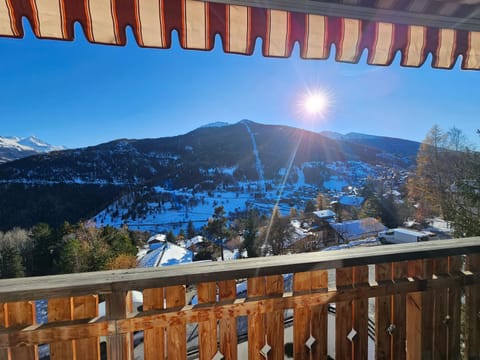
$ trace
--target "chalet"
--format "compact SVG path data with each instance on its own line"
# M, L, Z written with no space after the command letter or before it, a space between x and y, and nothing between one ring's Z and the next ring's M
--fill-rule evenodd
M376 237L380 231L383 231L387 229L384 225L377 220L373 218L365 218L363 219L347 221L340 223L331 223L330 225L335 232L337 237L339 241L344 242L348 242L365 238L370 237Z
M147 240L147 244L150 250L156 249L162 246L166 241L166 235L164 234L157 234L152 236Z

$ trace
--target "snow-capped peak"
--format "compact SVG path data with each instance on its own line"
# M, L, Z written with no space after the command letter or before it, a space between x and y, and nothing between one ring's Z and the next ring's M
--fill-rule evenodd
M26 147L30 150L32 150L38 152L48 152L56 150L60 150L65 149L61 146L53 146L34 136L28 136L30 137L20 139L16 142L20 145Z

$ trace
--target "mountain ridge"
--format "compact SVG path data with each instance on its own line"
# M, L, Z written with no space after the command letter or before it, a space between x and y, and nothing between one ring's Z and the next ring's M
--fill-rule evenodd
M47 152L63 150L64 146L57 146L51 145L36 137L32 136L22 138L14 136L0 136L0 164L3 163L19 159L33 155Z
M149 139L120 139L89 147L56 151L27 157L0 165L0 230L18 226L30 226L41 221L56 224L65 220L72 222L90 218L116 201L130 204L135 208L118 214L118 217L132 220L146 209L137 208L137 204L158 203L157 208L166 211L164 204L167 200L171 207L177 209L185 207L184 214L188 214L188 203L203 201L193 195L225 190L234 194L230 204L242 202L236 209L256 202L267 192L273 196L261 206L266 210L271 207L275 192L282 195L281 206L301 205L305 197L314 196L328 184L340 189L346 184L356 186L370 175L381 176L390 169L405 169L413 164L414 158L408 151L402 154L402 146L396 154L385 151L386 141L383 137L376 143L365 144L354 140L335 140L318 133L284 125L268 125L246 120L233 124L210 127L200 127L182 135ZM177 192L191 194L179 196ZM210 204L217 202L212 198Z

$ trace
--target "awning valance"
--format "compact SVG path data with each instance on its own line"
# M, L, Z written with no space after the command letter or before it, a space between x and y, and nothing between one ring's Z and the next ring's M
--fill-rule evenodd
M219 0L210 1L188 0L0 0L0 36L23 37L22 16L28 19L36 36L40 38L74 40L74 22L80 23L88 40L95 43L121 45L126 43L125 27L130 26L140 47L170 48L173 30L178 30L181 46L188 49L209 50L213 49L216 33L221 36L224 52L249 55L253 53L256 39L263 39L263 56L284 57L290 56L295 43L299 44L301 58L309 59L327 59L333 51L338 62L357 62L364 51L368 51L367 63L379 65L389 65L397 53L401 52L401 65L417 67L425 63L428 55L432 54L432 67L451 69L462 55L461 67L465 69L480 69L480 0L347 0L337 1L299 0Z

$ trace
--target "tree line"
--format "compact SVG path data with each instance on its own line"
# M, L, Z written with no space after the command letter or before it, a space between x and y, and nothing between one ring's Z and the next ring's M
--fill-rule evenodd
M0 232L0 278L9 278L27 276L37 276L102 270L135 267L136 263L137 246L143 244L147 238L147 233L135 232L131 231L126 228L117 229L109 226L101 228L97 228L91 224L83 222L73 225L66 222L61 226L54 228L45 223L40 223L27 230L19 228L15 228L5 232Z

